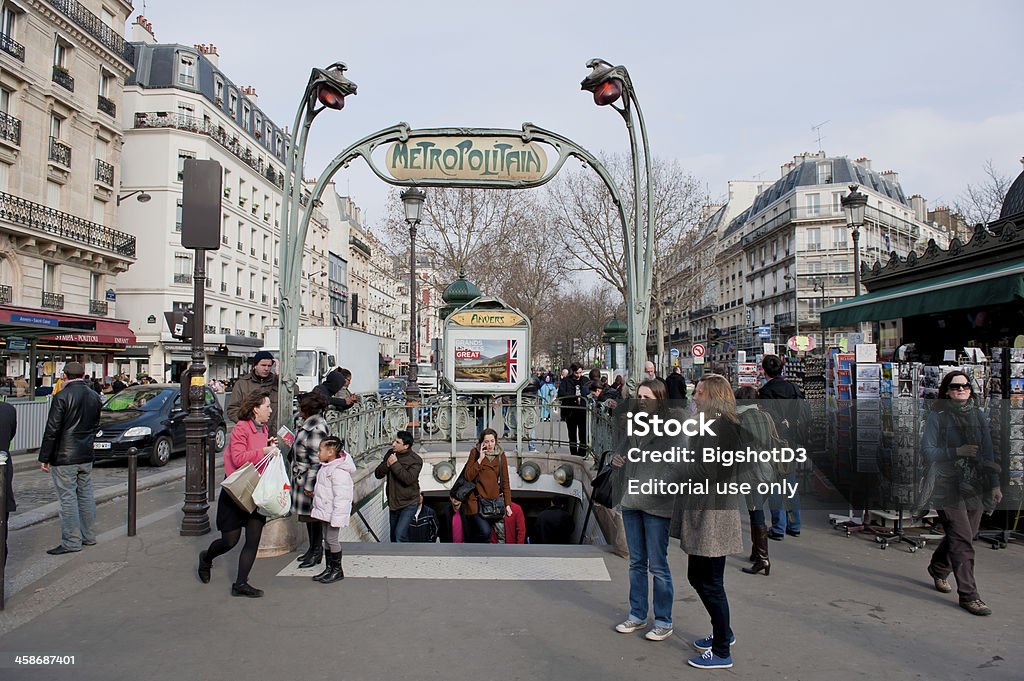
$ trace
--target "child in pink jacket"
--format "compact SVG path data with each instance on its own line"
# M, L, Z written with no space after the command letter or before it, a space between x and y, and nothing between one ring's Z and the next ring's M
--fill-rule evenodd
M321 464L317 474L311 516L323 522L324 526L324 535L328 551L325 571L312 578L316 581L326 584L344 579L344 573L341 565L342 551L340 540L341 529L348 526L354 492L354 484L352 476L357 470L352 458L343 448L343 443L338 437L329 436L320 441L318 456Z

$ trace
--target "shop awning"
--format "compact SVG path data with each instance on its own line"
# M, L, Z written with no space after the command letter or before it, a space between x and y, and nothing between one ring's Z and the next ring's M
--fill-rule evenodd
M38 338L41 344L52 345L83 346L118 346L135 344L136 338L127 321L116 319L69 314L60 314L47 311L9 306L0 306L0 337L6 338L13 337L25 339Z
M848 326L859 322L897 319L940 312L1008 303L1024 299L1024 259L1013 262L979 268L942 277L937 277L852 298L824 309L821 314L822 327Z

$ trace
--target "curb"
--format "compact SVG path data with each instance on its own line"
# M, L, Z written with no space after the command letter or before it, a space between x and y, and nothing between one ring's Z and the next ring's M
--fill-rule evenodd
M10 517L8 524L10 531L15 531L59 517L60 502L56 501ZM147 476L137 481L137 491L143 491L185 478L186 470L182 469L166 471ZM128 483L126 482L102 488L94 494L97 505L128 494ZM223 464L219 462L217 468L221 471Z

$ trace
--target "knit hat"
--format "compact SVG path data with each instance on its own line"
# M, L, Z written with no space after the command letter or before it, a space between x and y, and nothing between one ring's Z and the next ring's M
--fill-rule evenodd
M253 358L253 364L256 364L263 360L274 360L274 356L268 351L262 350L257 352L256 352Z

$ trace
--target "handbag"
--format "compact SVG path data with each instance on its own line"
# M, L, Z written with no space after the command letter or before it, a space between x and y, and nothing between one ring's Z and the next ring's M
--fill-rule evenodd
M505 505L503 497L501 493L502 485L502 472L499 468L498 477L499 496L493 499L481 497L478 497L478 512L482 518L489 521L500 520L505 514Z
M610 464L606 464L597 475L593 478L592 483L591 500L595 503L610 509L615 507L614 498L614 486L612 483L613 474L615 470Z
M247 513L252 513L256 508L256 504L253 499L253 493L261 478L256 466L247 462L222 481L221 486L232 500Z
M476 487L475 483L466 480L462 472L453 485L450 491L450 496L460 502L465 503L469 495L474 492Z

